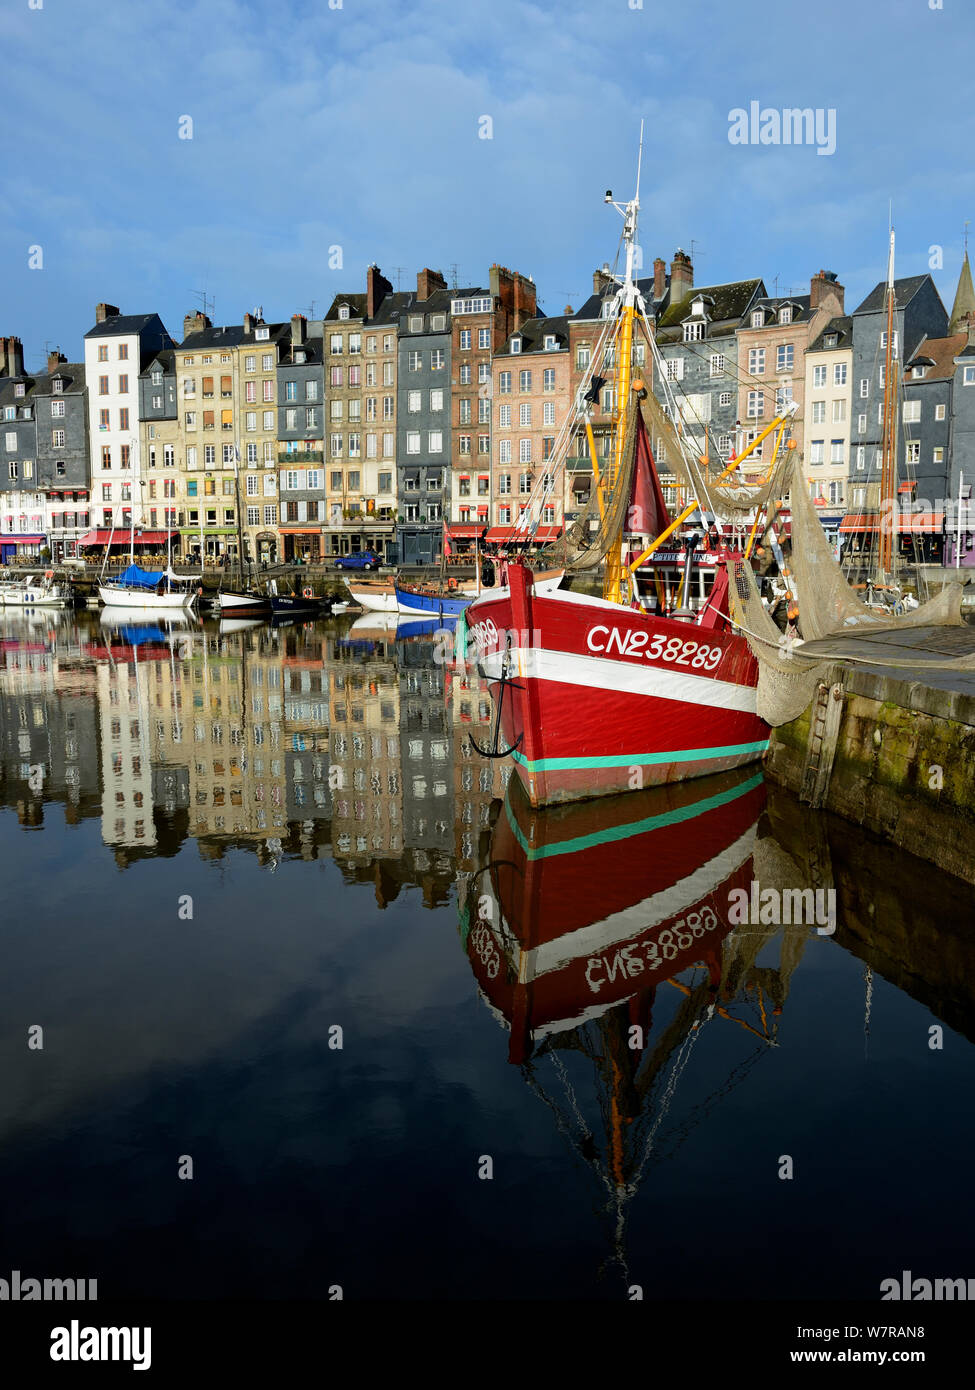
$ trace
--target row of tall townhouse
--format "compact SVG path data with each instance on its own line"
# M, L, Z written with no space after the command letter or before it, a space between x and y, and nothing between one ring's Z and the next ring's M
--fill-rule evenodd
M577 311L540 315L533 280L495 264L485 285L450 289L438 271L420 270L415 291L395 291L376 265L368 267L365 291L336 294L322 319L266 323L258 310L236 326L215 327L202 312L187 316L177 345L157 314L122 315L114 305L98 304L81 364L50 353L46 373L26 373L19 338L0 338L0 561L50 548L55 559L128 542L133 526L140 542L161 548L169 536L183 559L234 557L240 523L247 555L256 562L325 557L367 547L416 565L438 560L445 525L456 540L500 539L528 507L544 538L576 517L591 495L592 466L584 438L569 451L564 470L556 473L566 424L585 385L593 386L591 418L599 457L609 457L615 413L613 346L605 334L615 283L606 266L594 273L592 294ZM693 445L727 459L750 443L788 402L799 405L793 427L808 486L827 530L863 543L877 525L886 340L883 281L848 315L836 274L819 270L805 294L769 294L761 277L697 287L690 258L678 249L669 268L659 256L640 286L664 366L649 382L661 401L680 412ZM946 499L968 494L975 464L975 316L975 294L966 253L950 317L929 274L896 280L894 344L903 398L898 437L900 497L923 514L925 559L945 558ZM656 453L672 501L676 493L661 440ZM647 370L645 344L633 344L634 373Z

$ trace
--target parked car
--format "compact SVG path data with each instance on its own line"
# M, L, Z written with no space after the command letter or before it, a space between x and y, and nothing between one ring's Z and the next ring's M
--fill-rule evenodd
M374 552L369 549L338 557L335 562L337 570L354 569L372 570L382 564L381 558Z

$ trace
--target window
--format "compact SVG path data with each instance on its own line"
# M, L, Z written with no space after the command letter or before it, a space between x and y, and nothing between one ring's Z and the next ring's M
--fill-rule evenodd
M410 351L407 355L407 363L409 371L417 371L421 370L422 364L422 354L418 351Z
M470 329L459 331L459 348L462 350L469 350L472 345L472 333Z
M383 401L383 420L391 420L394 418L395 408L394 398L391 396L384 396Z
M826 402L822 400L812 402L811 424L821 424L825 423L826 411Z
M709 360L709 376L714 377L722 375L725 369L725 358L724 354L711 354Z
M858 446L856 452L856 469L862 471L865 467L865 450L864 446Z
M902 415L904 423L916 423L920 421L921 417L921 402L918 400L904 401Z
M330 403L330 419L333 421L340 421L343 419L344 407L344 402L341 400L332 400Z
M442 389L439 389L430 391L430 412L438 412L443 410L444 402L444 393ZM461 422L464 422L463 417L463 411L466 405L469 419L470 401L466 401L461 401Z
M430 360L431 370L439 370L444 368L446 363L446 354L445 349L431 349Z
M257 428L257 413L254 411L249 411L245 413L245 430L248 432L255 432ZM293 417L296 412L288 410L287 415ZM292 429L295 427L293 423L285 427Z
M821 389L826 387L827 381L827 368L825 364L813 366L812 377L812 385L814 389Z
M869 378L861 378L859 382L859 395L862 399L869 395Z
M843 363L835 363L833 373L833 382L834 386L845 386L847 379L847 364Z
M54 429L52 432L52 446L56 448L63 448L65 444L65 431L62 429Z
M891 346L891 353L892 359L896 360L898 355L898 334L896 330L892 333ZM884 330L880 335L880 349L886 351L887 345L887 334Z
M866 432L867 426L867 417L866 413L860 413L858 416L857 432L862 435Z
M212 467L216 461L216 447L213 445L204 445L204 467Z
M920 461L920 441L909 441L906 445L906 462L910 465L917 465Z
M761 310L756 310L751 315L751 328L760 328L763 326L764 318L764 312Z
M470 363L461 363L459 370L459 383L462 385L469 385L472 380L472 372Z
M943 404L938 404L935 408L935 421L943 421L946 417L946 406Z
M521 427L531 427L531 403L521 403L519 414L519 422Z
M704 324L700 321L688 321L683 324L683 342L701 341L704 336Z
M747 415L751 418L758 418L764 415L764 408L763 393L760 391L749 391L747 397Z
M409 431L406 436L407 454L420 454L420 440L421 436L419 431Z
M257 527L260 523L260 508L257 506L248 506L246 509L246 522L248 527Z
M269 340L269 327L261 325L255 328L255 341L265 341Z
M98 350L97 359L100 363L108 360L108 349L107 345L99 345Z
M341 471L332 471L330 477L331 477L330 490L333 492L341 492L343 489L343 475Z
M51 401L51 416L57 418L65 417L65 400Z
M107 375L99 376L99 394L104 395L109 393L109 379Z
M963 366L963 386L975 385L975 366Z
M543 402L543 415L542 422L543 426L554 426L556 422L555 415L555 402Z
M532 387L532 374L531 370L522 370L519 375L519 385L521 393L531 392Z
M129 428L129 408L123 408L119 410L119 431L127 431Z
M428 431L428 451L431 453L437 453L442 452L442 431Z
M684 362L682 358L668 358L665 362L666 379L672 381L682 381L684 373Z
M532 440L529 438L524 438L519 441L519 461L523 463L531 462L532 458Z
M831 439L830 456L830 463L834 465L842 465L845 461L845 445L842 439Z
M776 415L781 415L793 401L793 394L792 385L777 387L775 394L775 409Z
M498 462L503 465L510 464L511 460L511 440L501 440L499 443Z
M845 423L846 419L846 403L845 399L834 399L832 405L832 423Z
M748 370L751 375L760 375L764 374L765 368L765 348L754 348L749 350L748 365Z
M719 406L728 406L732 404L733 400L733 392L722 392L719 396Z
M361 435L357 432L350 432L348 439L348 454L350 458L361 456Z
M935 464L943 464L944 460L944 447L936 447L933 449L932 462Z
M386 494L392 491L392 472L380 472L378 475L378 492Z
M824 459L824 441L811 441L810 448L809 461L811 465L819 465L823 463Z

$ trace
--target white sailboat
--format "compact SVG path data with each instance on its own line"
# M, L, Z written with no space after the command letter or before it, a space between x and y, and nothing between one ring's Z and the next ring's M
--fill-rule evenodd
M114 580L107 581L104 577L104 563L98 587L99 600L105 606L157 611L192 609L197 601L200 575L182 577L175 574L171 561L171 532L167 524L167 565L164 571L146 571L136 564L134 558L135 523L130 519L130 565ZM113 521L105 557L106 562L114 530L114 510ZM138 492L139 472L137 455L136 487Z
M56 580L52 571L48 571L41 577L29 575L22 580L16 580L0 584L0 605L14 607L30 607L63 608L68 606L71 601L70 586Z

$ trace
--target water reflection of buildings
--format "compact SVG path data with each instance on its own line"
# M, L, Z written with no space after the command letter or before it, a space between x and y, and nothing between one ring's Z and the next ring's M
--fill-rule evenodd
M61 613L8 616L0 629L0 804L15 806L22 825L42 825L44 802L61 801L68 824L99 814L99 725L97 716L95 668L65 631Z

